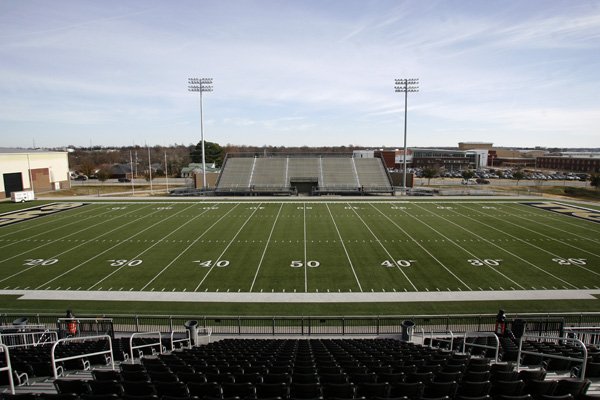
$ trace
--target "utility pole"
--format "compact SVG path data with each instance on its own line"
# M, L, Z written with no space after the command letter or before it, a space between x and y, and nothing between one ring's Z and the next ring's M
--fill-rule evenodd
M409 92L419 92L419 78L411 78L409 79L395 79L395 92L400 93L404 93L405 97L404 102L405 107L404 110L404 144L403 167L403 180L402 191L406 196L407 190L406 184L407 166L407 96Z
M205 150L205 146L203 128L203 111L202 92L213 92L213 78L188 78L188 91L193 92L199 92L200 96L200 112L201 134L202 161L203 177L203 190L206 190L207 185L206 178L206 169Z

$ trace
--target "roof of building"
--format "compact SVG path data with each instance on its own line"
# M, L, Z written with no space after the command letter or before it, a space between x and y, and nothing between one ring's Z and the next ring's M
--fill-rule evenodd
M57 150L35 149L13 148L0 148L0 154L32 154L55 153L67 153L67 151L65 150Z

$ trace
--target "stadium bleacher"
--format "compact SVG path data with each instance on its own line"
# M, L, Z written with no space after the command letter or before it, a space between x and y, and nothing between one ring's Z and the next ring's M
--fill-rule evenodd
M168 353L166 341L141 359L124 359L115 370L109 368L105 359L91 359L93 370L67 373L59 378L40 380L30 386L19 387L16 395L9 394L5 388L0 395L1 399L53 399L88 400L111 399L136 400L212 399L371 399L518 400L590 400L595 398L586 393L591 383L591 379L560 378L544 365L539 364L518 368L513 362L496 362L484 351L476 354L388 338L350 339L346 338L312 339L236 339L221 339L198 347L186 347ZM576 348L556 341L528 341L526 346L544 351L574 353ZM113 340L114 348L126 354L130 342L140 346L152 342L145 338L124 338ZM589 346L589 364L600 362L600 351L594 346ZM82 343L75 343L62 349L66 354L82 352ZM48 346L35 346L31 352L44 354ZM86 352L95 353L100 345L92 342ZM69 369L78 369L76 363ZM66 371L70 368L63 364Z
M236 194L240 195L261 194L296 194L301 193L313 195L328 194L357 194L394 193L390 178L380 158L368 158L357 159L349 155L288 155L252 156L228 155L225 159L215 190L216 194L227 195Z

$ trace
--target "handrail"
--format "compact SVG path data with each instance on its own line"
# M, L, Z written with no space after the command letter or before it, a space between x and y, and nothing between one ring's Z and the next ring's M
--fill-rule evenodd
M438 332L430 331L430 347L433 347L433 343L434 333L436 336L436 340L439 342L447 343L450 345L450 349L451 351L454 343L454 335L452 331L448 330L444 332ZM450 335L450 339L445 339L447 338L443 337L448 335ZM440 336L437 335L439 334Z
M47 331L24 332L8 333L0 333L0 344L6 344L7 347L12 348L22 347L37 346L41 343L52 343L58 341L58 333L55 331L45 330ZM48 335L52 338L50 341L41 342L41 339ZM20 342L17 344L10 344L10 342Z
M154 332L133 333L130 338L130 349L131 363L133 364L135 361L134 353L134 349L139 349L143 348L150 347L157 345L159 346L160 354L164 353L161 340L161 334L158 330ZM134 337L139 336L146 336L153 335L158 334L158 342L146 344L135 346L133 346L133 341Z
M8 346L5 345L0 343L0 349L4 352L5 358L5 365L4 367L0 367L0 372L3 371L7 371L9 376L9 385L11 393L11 394L15 394L12 366L11 366L9 350Z
M57 362L70 360L75 359L79 359L91 356L99 355L104 354L110 354L110 359L112 368L114 371L114 361L112 343L111 337L108 335L101 335L97 336L76 337L59 339L58 341L53 344L51 351L51 360L54 377L56 380L58 377L58 369L56 365ZM105 350L91 353L82 354L60 358L55 358L55 350L57 346L61 343L65 343L77 341L82 342L97 339L107 339L109 346L109 350Z
M564 327L564 333L565 337L569 338L578 338L583 342L587 344L596 344L600 343L600 327L582 327L573 326L569 327Z
M534 335L525 334L520 337L519 346L516 369L519 370L521 357L522 354L535 355L540 355L546 358L550 358L573 361L574 362L580 362L582 365L579 378L582 381L585 377L588 351L586 345L580 340L576 338L554 337ZM531 351L523 350L522 347L525 338L534 339L552 340L572 342L579 345L582 349L583 357L581 358L552 354L536 351Z
M483 348L488 349L495 350L494 362L498 362L499 356L499 352L500 344L498 336L494 333L490 332L465 332L464 337L462 352L465 353L467 345L473 347ZM467 343L467 337L474 337L472 338L483 337L491 337L495 338L496 344L495 346L484 345L475 343Z
M429 330L429 336L430 340L429 347L433 349L433 342L434 336L437 341L450 344L450 348L451 350L454 342L454 335L451 330L441 331L437 331ZM421 336L423 345L425 343L426 335L424 328L420 328L421 333L414 333L413 336ZM443 336L447 336L450 335L450 339L447 339Z
M177 343L181 343L188 342L187 347L189 350L192 346L191 341L190 331L186 331L187 336L185 338L181 339L174 339L174 334L176 333L175 331L171 331L170 338L171 347L171 351L175 351L175 344Z

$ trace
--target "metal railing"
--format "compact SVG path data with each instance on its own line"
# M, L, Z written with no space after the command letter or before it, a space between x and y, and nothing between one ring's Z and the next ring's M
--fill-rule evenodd
M132 364L135 363L134 350L138 350L139 358L143 358L143 353L140 349L156 346L158 345L160 354L164 353L163 352L163 347L161 337L161 332L155 331L156 332L134 333L131 335L129 340L130 354L130 359ZM151 337L155 335L159 338L157 342L146 343L134 346L133 344L134 338L143 336L146 337L150 336Z
M83 359L92 356L110 354L110 361L112 369L114 369L114 361L112 343L111 337L108 335L100 335L98 336L92 336L68 338L59 339L58 341L53 344L51 351L51 361L54 378L57 379L59 375L58 371L60 366L56 366L58 362L76 359ZM86 353L63 357L61 358L56 358L56 348L60 343L81 342L93 340L100 340L102 339L106 339L109 345L109 349L90 353Z
M499 353L500 343L498 337L495 333L491 332L465 332L463 340L462 352L465 353L467 346L486 349L487 350L494 350L494 362L498 362L499 358ZM491 337L495 339L495 346L485 344L481 344L472 342L467 342L467 338L487 338Z
M176 349L178 343L182 343L182 346L184 346L188 349L192 347L192 343L190 333L188 330L186 333L186 337L178 339L175 339L175 335L179 332L172 331L170 334L170 350L173 351Z
M107 317L115 334L128 334L136 332L152 332L157 331L166 334L183 326L187 320L197 320L200 328L211 328L213 336L268 336L359 336L398 335L402 333L401 323L405 320L412 320L419 329L437 332L452 331L456 336L466 332L493 332L496 320L496 314L431 315L367 316L208 316L201 317L190 315L173 316L167 315L142 315L114 314ZM600 313L558 313L554 314L521 314L514 317L525 321L525 331L529 333L552 336L563 336L565 326L592 327L600 327ZM25 316L47 329L56 329L57 319L63 315L39 313ZM11 321L19 314L0 314L0 322ZM89 320L101 320L96 317Z
M9 349L6 345L2 344L0 344L0 349L4 354L5 361L4 362L4 366L0 367L0 372L5 371L8 373L8 379L10 391L11 394L15 394L13 375L13 372L10 359Z
M449 349L453 349L454 339L454 335L452 331L448 331L436 332L432 330L426 332L422 327L419 332L414 333L414 337L415 336L421 337L422 343L425 346L426 339L429 338L429 342L428 347L433 348L434 346L434 340L440 343L445 343L449 344ZM436 347L440 347L439 345Z
M579 371L579 379L582 380L585 378L587 359L587 354L588 354L586 345L580 340L575 338L567 338L558 336L554 337L534 335L525 334L520 338L516 369L519 369L522 355L526 355L541 356L545 358L550 358L562 360L567 360L573 362L577 362L582 364L581 368ZM536 351L522 350L523 342L528 339L532 339L548 341L565 342L570 342L578 345L582 350L582 358L578 357L559 355L552 353L548 353L541 351Z
M89 336L108 335L114 338L113 322L112 318L82 318L79 317L75 318L58 318L56 324L60 333L61 337L72 335L69 331L69 325L75 323L76 334L72 336Z
M564 336L568 338L578 338L583 342L589 345L596 345L600 344L600 327L564 327Z
M41 344L55 343L58 339L58 333L47 329L43 331L28 331L13 333L0 333L0 344L4 344L10 348L37 346Z

